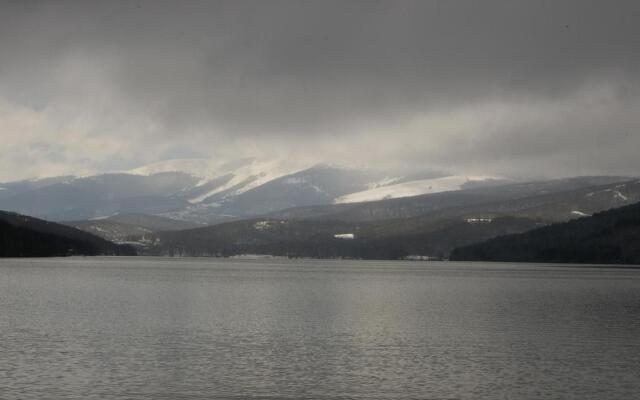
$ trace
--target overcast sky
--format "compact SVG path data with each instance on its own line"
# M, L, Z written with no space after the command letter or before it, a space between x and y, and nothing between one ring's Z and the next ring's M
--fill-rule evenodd
M640 174L640 1L537 0L471 1L298 1L94 1L62 2L0 1L0 180L121 170L171 158L204 157L293 156L308 160L387 167L405 165L463 173L511 176L560 176L590 174Z

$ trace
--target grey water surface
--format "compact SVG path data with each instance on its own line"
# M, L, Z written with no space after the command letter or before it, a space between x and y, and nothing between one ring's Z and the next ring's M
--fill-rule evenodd
M557 266L525 264L269 260L170 259L163 258L0 259L0 399L300 399L640 399L640 269Z

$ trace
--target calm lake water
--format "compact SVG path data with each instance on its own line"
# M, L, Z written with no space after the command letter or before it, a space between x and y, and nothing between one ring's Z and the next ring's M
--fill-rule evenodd
M254 398L365 399L569 399L640 399L640 270L622 269L555 267L526 264L492 264L337 261L110 258L0 260L0 399L228 399Z

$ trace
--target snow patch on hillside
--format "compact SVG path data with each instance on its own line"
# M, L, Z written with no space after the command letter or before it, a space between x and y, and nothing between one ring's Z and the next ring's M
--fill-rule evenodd
M193 176L202 178L206 181L214 178L220 175L219 171L223 169L225 163L221 160L205 158L195 158L193 159L175 159L162 161L154 163L130 170L125 172L140 175L151 175L166 172L181 172L193 175Z
M582 217L589 216L591 215L585 213L578 210L574 210L570 212L572 213L570 214L578 216Z
M368 184L368 189L374 189L391 185L399 179L398 177L386 177L381 180Z
M460 190L465 183L476 181L483 181L493 179L496 177L482 176L460 176L455 175L445 177L410 181L397 184L389 184L385 186L378 186L367 190L346 195L336 199L335 203L347 203L371 201L412 196L449 191Z
M614 195L622 200L627 201L628 199L628 197L624 195L619 191L618 190L614 190Z
M189 199L192 204L199 203L209 197L218 193L230 191L223 196L228 197L237 195L262 185L272 180L301 171L312 166L291 160L274 158L275 159L245 159L233 162L228 162L212 159L181 159L164 161L127 171L134 174L149 175L164 172L183 172L202 179L196 187L204 185L217 178L230 174L232 178L222 185L216 187L211 190Z

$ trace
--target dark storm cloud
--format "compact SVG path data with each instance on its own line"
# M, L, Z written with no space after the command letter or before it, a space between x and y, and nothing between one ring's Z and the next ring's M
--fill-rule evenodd
M637 111L640 49L640 3L633 1L398 1L58 2L5 2L0 18L0 94L5 102L37 112L46 111L57 127L77 113L83 115L82 123L73 124L78 135L115 138L109 149L135 157L138 153L117 141L134 143L152 140L159 146L155 156L167 156L179 140L216 149L254 143L260 149L288 147L297 150L349 158L343 147L365 146L377 148L367 154L393 163L401 158L463 168L489 168L505 175L522 164L542 164L547 173L564 173L568 163L575 172L632 172L640 163L624 155L630 145L639 145ZM581 153L599 156L587 163L581 159ZM105 144L94 140L87 151ZM101 166L111 157L105 154Z

